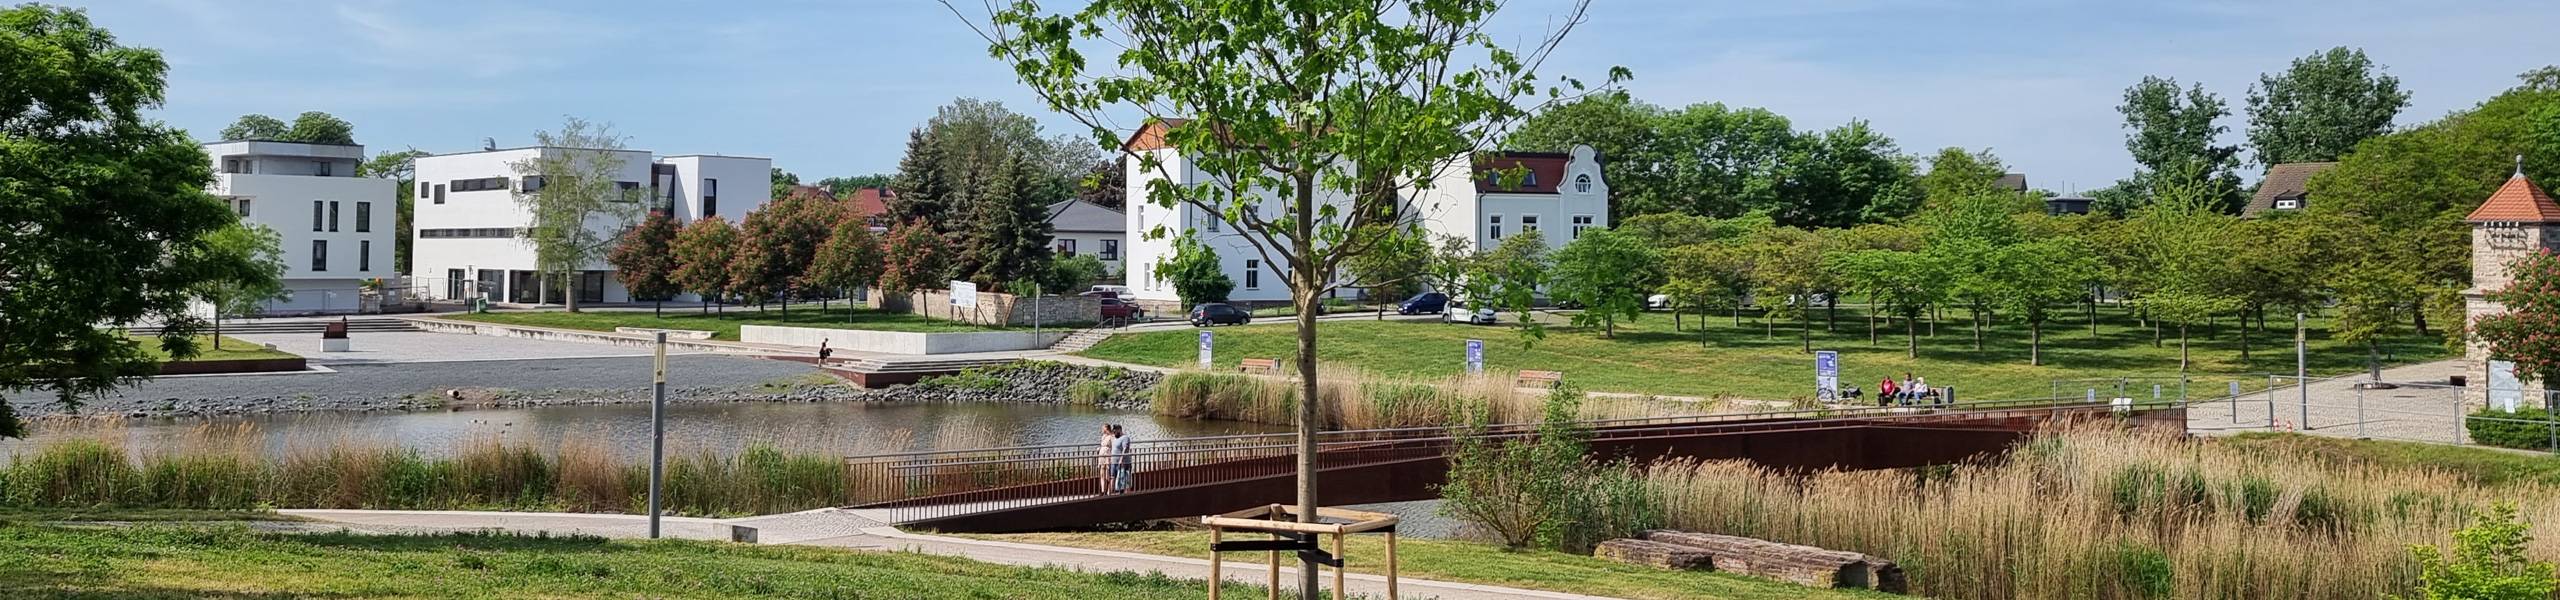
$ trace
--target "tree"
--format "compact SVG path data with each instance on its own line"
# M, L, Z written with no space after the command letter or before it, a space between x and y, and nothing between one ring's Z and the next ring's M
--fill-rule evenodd
M1073 256L1054 256L1047 267L1039 272L1036 278L1043 289L1053 293L1072 293L1102 279L1107 273L1109 267L1098 258L1090 254L1080 254Z
M1824 239L1812 232L1792 227L1777 227L1762 230L1744 242L1742 251L1750 255L1752 280L1759 303L1772 309L1764 317L1764 330L1774 335L1774 317L1795 317L1799 323L1800 342L1804 351L1811 352L1809 335L1811 304L1815 295L1834 289L1832 273L1823 267L1822 258L1826 252Z
M2022 241L2024 235L2018 223L2017 194L2005 190L1983 189L1972 194L1945 200L1928 214L1925 222L1931 230L1925 249L1941 264L1951 266L1950 277L1945 283L1948 298L1970 309L1974 350L1984 349L1984 331L1988 314L1998 300L2000 283L1991 267L2007 248Z
M2544 383L2547 388L2560 377L2560 340L2560 255L2546 250L2525 255L2505 266L2512 279L2505 288L2489 293L2489 299L2502 303L2507 312L2482 317L2474 324L2473 335L2488 346L2491 355L2514 362L2520 378Z
M817 253L836 223L842 220L842 204L802 190L748 213L741 223L729 272L732 280L729 290L759 304L778 299L786 316L795 284L801 283Z
M675 250L679 229L672 218L665 212L651 211L639 226L621 235L606 259L616 270L616 276L631 298L655 302L654 311L662 315L663 302L681 292L683 288L675 280L679 262Z
M283 136L283 141L348 145L355 144L352 124L327 113L316 111L308 111L297 116L291 127Z
M682 289L696 294L704 304L706 313L710 304L721 302L726 296L732 279L729 270L736 248L737 230L723 218L709 217L694 222L682 228L675 238L673 249L676 265L670 280Z
M1500 47L1483 28L1502 4L1495 0L1389 0L1385 3L1324 1L1277 5L1257 0L1104 0L1067 14L1048 14L1033 0L999 10L984 30L995 56L1014 65L1016 74L1054 109L1089 127L1097 144L1133 152L1105 114L1142 114L1197 177L1150 179L1147 199L1160 205L1187 204L1231 222L1267 265L1283 266L1298 318L1299 415L1298 440L1300 518L1316 518L1315 435L1321 410L1315 357L1318 302L1341 282L1336 276L1344 262L1380 245L1376 231L1420 235L1398 204L1530 112L1516 100L1544 89L1551 100L1584 88L1577 80L1542 80L1533 71L1581 18L1587 2L1575 2L1555 29L1524 52ZM1171 174L1157 153L1134 154L1142 170ZM1318 570L1302 564L1304 594L1314 597ZM1084 48L1116 51L1110 60L1086 61ZM1407 226L1380 230L1367 225L1400 222ZM1112 72L1091 72L1094 65L1117 66Z
M0 10L0 64L10 65L0 79L0 391L50 390L62 410L77 410L81 399L157 373L157 361L120 328L144 321L163 326L154 343L173 358L195 356L193 337L205 325L187 306L205 286L222 281L254 281L264 271L254 258L215 246L212 236L238 222L230 209L204 191L213 178L211 161L185 133L144 117L143 111L164 102L166 62L156 50L123 46L80 11L30 4ZM0 433L20 433L14 415L0 408Z
M944 146L936 135L925 128L911 130L906 152L899 163L898 173L888 186L894 197L887 202L888 217L895 223L923 222L929 225L944 221L956 199L954 183L946 177L944 165Z
M770 198L780 199L791 195L797 186L802 185L799 176L793 173L783 170L778 167L771 167L770 171L771 193Z
M2027 324L2030 331L2030 365L2041 365L2042 327L2057 309L2065 309L2089 296L2091 287L2098 278L2100 266L2093 251L2080 239L2068 237L2052 237L2011 245L1998 252L1995 262L1981 266L1992 273L1997 306L2011 317Z
M1913 177L1913 161L1902 155L1893 140L1873 130L1865 120L1854 120L1847 124L1824 132L1800 135L1777 172L1776 193L1780 201L1770 211L1777 224L1798 227L1845 227L1864 222L1883 222L1907 216L1918 210L1922 197Z
M1702 242L1677 247L1663 253L1666 281L1660 291L1673 299L1675 325L1677 329L1680 308L1692 308L1699 312L1702 344L1713 338L1705 335L1706 312L1718 309L1738 310L1750 283L1750 257L1739 244Z
M2387 133L2396 114L2409 105L2409 93L2400 89L2398 78L2386 75L2360 50L2341 46L2294 60L2284 74L2262 75L2247 95L2248 135L2258 165L2271 166L2279 163L2332 161L2348 153L2360 140Z
M1050 266L1053 228L1049 221L1048 207L1057 199L1044 193L1050 187L1033 156L1018 155L997 167L993 182L983 186L970 205L966 231L957 231L966 242L958 247L967 257L962 263L969 272L955 274L954 279L972 280L983 285L991 284L1012 293L1025 293L1029 290L1009 289L1016 282L1033 280Z
M2189 327L2238 308L2241 300L2227 293L2228 267L2232 243L2228 230L2235 218L2217 212L2219 201L2203 174L2191 165L2155 188L2159 195L2153 203L2138 210L2127 226L2136 263L2146 267L2136 303L2147 317L2178 326L2181 372L2189 368Z
M1848 289L1865 294L1883 303L1885 308L1905 321L1908 357L1917 358L1917 323L1920 316L1943 299L1946 275L1950 268L1931 255L1920 252L1889 250L1862 250L1826 257L1829 267Z
M883 244L883 253L888 259L880 278L880 288L885 300L889 298L903 298L916 290L939 289L943 286L944 250L940 237L934 233L932 226L921 221L905 221L892 228Z
M1635 237L1607 230L1588 231L1554 253L1553 290L1557 297L1580 303L1584 308L1572 318L1577 326L1587 327L1596 324L1603 328L1604 336L1614 338L1614 323L1620 319L1633 320L1643 312L1645 299L1657 286L1660 278L1659 255Z
M223 140L283 140L290 128L287 123L269 116L260 114L242 115L231 125L220 131Z
M577 292L567 288L577 272L596 262L614 244L613 233L642 215L648 190L622 187L626 140L606 125L568 116L559 130L535 132L536 145L552 148L510 165L520 177L539 177L539 186L521 186L513 193L516 204L531 216L523 237L535 250L536 266L545 276L561 282L568 311L578 312Z
M1611 192L1611 223L1623 223L1634 216L1680 212L1682 207L1669 197L1671 187L1657 138L1657 128L1667 111L1634 98L1622 90L1614 90L1555 105L1529 117L1500 144L1508 151L1565 152L1578 145L1591 145L1604 159L1602 170Z
M414 160L430 154L413 148L408 148L401 151L379 153L359 165L357 175L394 180L396 198L394 260L395 270L405 270L410 263L409 255L414 242L414 211L415 191Z
M1471 262L1474 270L1465 277L1466 296L1478 303L1512 313L1528 339L1533 340L1543 335L1543 328L1534 320L1532 312L1539 290L1549 284L1553 263L1547 255L1548 247L1541 232L1533 230L1517 233L1505 238L1493 249L1484 253Z
M814 185L827 189L830 193L840 197L846 197L863 188L889 188L894 178L893 174L870 174L868 175L829 177L817 181Z
M1127 199L1126 172L1122 161L1114 159L1097 160L1077 183L1075 198L1098 205L1118 210L1122 210Z
M2217 145L2214 141L2228 129L2215 122L2230 113L2222 100L2197 84L2182 90L2175 80L2149 76L2127 89L2118 111L2125 116L2128 151L2145 172L2156 175L2193 169L2214 203L2210 207L2219 212L2236 213L2242 200L2238 177L2232 172L2237 165L2237 146Z
M1174 240L1174 253L1153 271L1160 280L1172 285L1181 303L1186 306L1215 302L1225 302L1235 283L1224 272L1221 258L1215 250L1199 240L1195 234L1187 232Z
M1963 198L1974 197L1998 191L1997 181L2006 174L2006 167L1988 148L1971 153L1955 146L1942 149L1929 160L1930 170L1919 178L1918 185L1927 205L1933 207Z
M2281 308L2308 312L2335 296L2330 293L2328 276L2345 242L2341 234L2361 230L2361 226L2330 213L2301 213L2271 212L2230 224L2232 239L2244 242L2231 244L2221 286L2223 293L2238 300L2238 315L2244 326L2239 328L2242 361L2251 360L2253 330L2245 325L2253 317L2263 325L2268 309Z
M1674 196L1671 204L1685 213L1713 217L1732 217L1754 209L1778 206L1777 188L1780 166L1797 141L1788 119L1760 108L1731 109L1718 102L1691 106L1664 117L1658 141L1669 166L1666 179Z
M1420 236L1399 236L1381 235L1387 242L1379 248L1346 262L1345 270L1371 301L1397 301L1419 293L1430 269L1433 254L1426 240Z
M245 257L248 268L233 277L207 281L198 288L197 295L211 307L215 349L221 349L221 319L255 314L260 311L262 303L283 296L285 289L280 278L285 269L281 253L280 234L262 225L236 223L206 236L205 241L209 252L219 255Z
M2529 525L2519 520L2514 505L2502 502L2494 505L2471 525L2454 533L2455 543L2449 558L2437 545L2421 545L2410 547L2412 556L2419 566L2419 577L2422 595L2412 600L2544 600L2560 590L2560 579L2552 563L2533 559L2530 549L2533 540Z
M848 216L838 221L824 243L819 248L809 269L809 285L847 292L858 288L877 287L882 274L885 255L878 240L870 230L866 219Z

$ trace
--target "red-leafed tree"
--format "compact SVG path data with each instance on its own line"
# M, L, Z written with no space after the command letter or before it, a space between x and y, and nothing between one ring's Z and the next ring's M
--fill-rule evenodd
M655 310L662 314L663 302L683 291L673 278L677 268L674 246L679 232L672 218L665 213L652 211L640 225L622 235L608 255L607 260L616 270L617 277L633 299L654 301L657 305Z
M675 270L670 279L682 289L699 295L705 304L704 310L708 312L710 303L718 302L727 295L731 279L729 269L736 246L737 231L724 219L713 217L697 221L683 228L674 241Z
M879 286L882 294L890 296L902 296L916 290L938 288L941 283L940 277L943 273L945 256L942 239L927 222L919 219L900 224L889 232L883 248L885 268L879 278Z
M2550 388L2560 374L2560 254L2547 249L2526 255L2507 265L2513 280L2502 290L2489 294L2489 298L2504 304L2506 313L2481 317L2474 326L2474 334L2487 345L2492 356L2513 362L2519 379L2539 382Z
M844 209L832 199L802 190L749 213L742 222L730 268L733 290L760 304L770 300L779 300L786 315L794 284L800 283L833 224L841 219Z
M883 271L883 254L879 242L869 229L865 218L849 216L839 220L833 231L819 248L803 286L814 289L825 289L847 292L855 288L877 286Z

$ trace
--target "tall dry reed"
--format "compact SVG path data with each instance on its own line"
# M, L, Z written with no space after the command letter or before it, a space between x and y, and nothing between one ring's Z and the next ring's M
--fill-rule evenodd
M1426 379L1382 375L1363 371L1326 369L1318 375L1318 394L1323 400L1320 416L1328 429L1373 429L1457 426L1468 422L1472 413L1483 412L1491 423L1505 424L1538 422L1546 399L1545 391L1517 389L1507 375ZM1180 418L1228 420L1284 425L1295 423L1299 383L1293 378L1186 370L1168 375L1156 388L1151 407L1155 414ZM1665 401L1647 397L1594 397L1583 400L1579 412L1582 419L1593 420L1706 415L1722 412L1719 404Z
M1797 474L1772 471L1737 462L1667 463L1654 466L1647 478L1662 499L1667 526L1864 552L1894 559L1909 571L1914 594L1969 600L2068 598L2369 598L2411 592L2417 573L2407 549L2411 544L2440 544L2493 500L2512 500L2535 529L2534 555L2560 556L2560 489L2539 485L2487 488L2443 472L2341 464L2298 453L2263 453L2167 434L2085 426L2042 434L1998 462L1938 469Z

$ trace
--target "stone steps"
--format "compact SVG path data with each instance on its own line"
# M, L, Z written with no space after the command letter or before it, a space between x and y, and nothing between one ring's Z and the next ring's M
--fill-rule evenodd
M223 335L253 334L269 334L322 333L332 320L297 320L264 322L253 321L233 322L225 321L220 328ZM350 318L345 321L350 333L369 332L405 332L417 330L410 322L396 318L374 317L370 318ZM161 326L131 328L131 332L138 335L156 335L162 330ZM214 330L208 326L201 332L209 334Z
M1103 329L1082 329L1072 333L1052 345L1049 349L1061 352L1079 352L1090 348L1113 336L1113 330Z

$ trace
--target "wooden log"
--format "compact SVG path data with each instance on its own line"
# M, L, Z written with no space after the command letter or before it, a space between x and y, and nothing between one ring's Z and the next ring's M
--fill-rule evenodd
M1711 570L1715 567L1712 554L1706 551L1668 543L1634 539L1614 539L1602 542L1595 548L1594 556L1606 560L1673 570Z
M1655 530L1641 534L1641 539L1703 551L1709 554L1716 570L1768 578L1814 587L1871 589L1902 594L1908 587L1902 571L1889 560L1854 552L1841 551L1734 536Z

